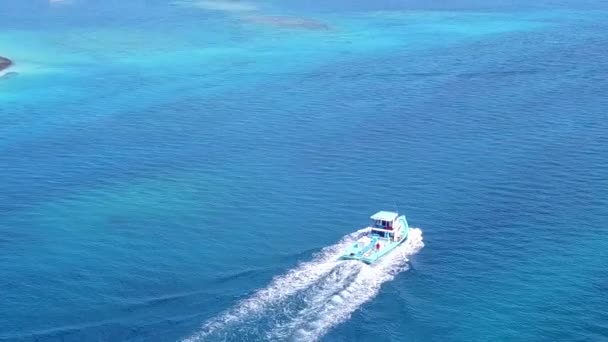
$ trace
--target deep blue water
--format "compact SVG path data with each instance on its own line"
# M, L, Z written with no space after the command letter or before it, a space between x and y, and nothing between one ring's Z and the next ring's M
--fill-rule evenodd
M608 4L597 1L346 1L169 1L3 0L0 9L0 55L14 59L16 76L0 78L0 341L305 341L608 341L608 117ZM397 207L416 228L417 239L374 267L334 261L340 250L373 211Z

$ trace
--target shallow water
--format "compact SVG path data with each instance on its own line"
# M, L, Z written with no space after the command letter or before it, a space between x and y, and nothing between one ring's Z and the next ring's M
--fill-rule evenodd
M608 7L596 2L487 2L458 0L431 6L422 1L242 2L198 1L7 1L0 10L0 54L14 61L12 78L0 79L0 312L0 341L205 341L210 340L439 341L597 341L608 338L608 260L605 222L608 218L608 61ZM334 262L334 256L373 211L398 208L419 231L419 239L376 266Z

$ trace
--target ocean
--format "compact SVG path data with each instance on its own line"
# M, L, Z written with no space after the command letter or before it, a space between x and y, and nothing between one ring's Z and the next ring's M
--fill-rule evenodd
M608 116L608 3L597 1L452 0L448 1L156 0L3 0L0 6L0 55L14 62L0 76L0 341L325 341L608 341ZM399 210L415 228L409 241L373 266L336 259L378 210Z

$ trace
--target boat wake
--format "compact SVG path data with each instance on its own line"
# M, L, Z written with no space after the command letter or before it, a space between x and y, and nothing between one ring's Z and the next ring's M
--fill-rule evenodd
M375 297L384 283L393 279L398 273L409 269L407 257L416 253L424 246L421 229L412 228L406 242L372 265L367 265L357 261L343 261L337 260L343 251L364 233L364 229L346 236L336 244L323 249L310 261L302 263L285 274L277 277L265 288L259 290L224 313L204 323L200 331L182 342L191 342L223 340L282 340L313 341L319 339L332 327L348 319L361 305Z

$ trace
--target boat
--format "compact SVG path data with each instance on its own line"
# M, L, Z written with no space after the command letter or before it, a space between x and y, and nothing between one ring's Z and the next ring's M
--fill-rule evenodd
M410 229L405 216L395 212L385 211L380 211L370 217L372 221L371 225L365 229L365 235L361 237L351 246L346 251L340 258L343 260L357 260L370 265L393 250L402 243L407 240Z

